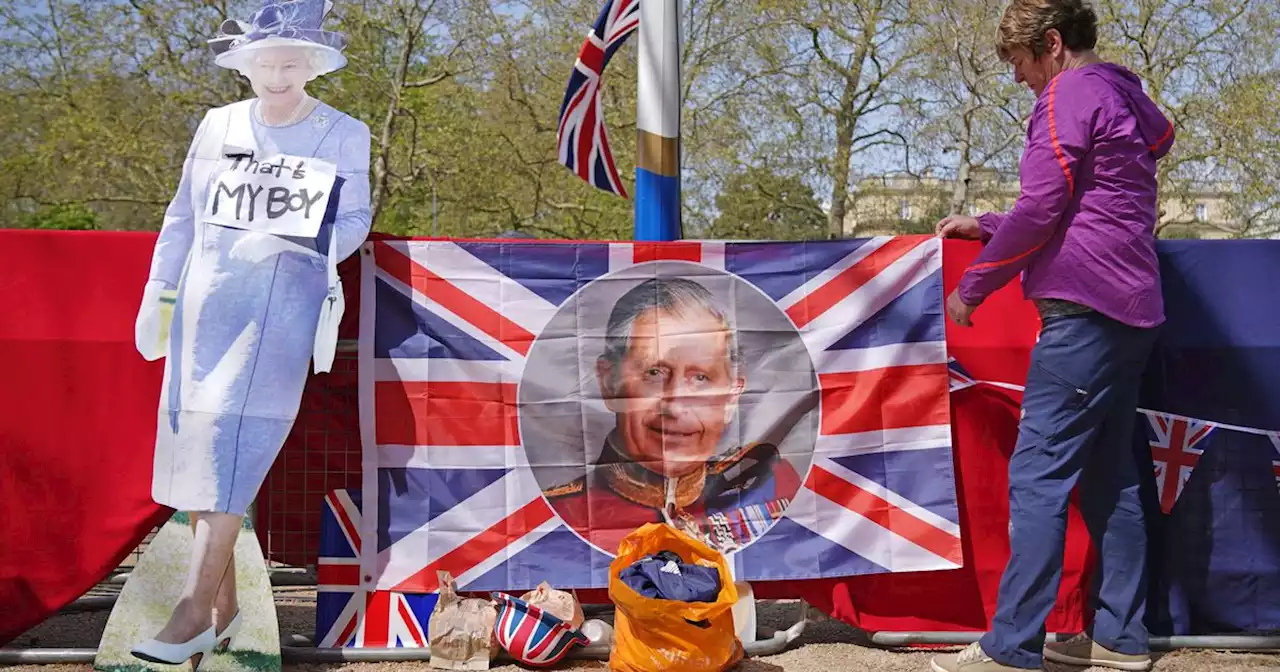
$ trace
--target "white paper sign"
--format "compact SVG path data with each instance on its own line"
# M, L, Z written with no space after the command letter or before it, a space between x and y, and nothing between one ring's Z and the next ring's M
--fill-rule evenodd
M272 234L314 238L317 234L335 184L336 166L324 160L280 154L262 159L252 155L230 159L231 166L215 178L208 194L204 216L205 221L224 226Z

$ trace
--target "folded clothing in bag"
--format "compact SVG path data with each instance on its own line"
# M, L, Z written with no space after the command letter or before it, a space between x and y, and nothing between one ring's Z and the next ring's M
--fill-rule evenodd
M689 602L715 602L720 591L720 580L717 568L684 562L675 552L665 550L643 558L622 570L619 576L623 583L644 597Z
M743 649L735 633L732 609L739 597L723 553L670 525L649 522L624 538L610 567L609 596L616 606L613 641L609 658L610 672L726 672L743 658ZM698 585L719 585L718 590L703 591ZM681 601L680 597L700 598L705 601ZM717 576L709 580L703 568ZM649 597L637 591L641 589L656 597Z

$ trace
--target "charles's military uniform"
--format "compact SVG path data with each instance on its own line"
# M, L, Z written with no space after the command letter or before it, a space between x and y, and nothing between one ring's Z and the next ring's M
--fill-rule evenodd
M799 487L799 477L791 464L780 456L776 446L766 443L750 444L716 458L690 474L670 479L642 464L623 456L614 446L616 435L607 440L602 455L587 476L543 491L561 518L596 546L615 554L622 538L645 523L666 522L726 552L742 547L765 532L781 515Z

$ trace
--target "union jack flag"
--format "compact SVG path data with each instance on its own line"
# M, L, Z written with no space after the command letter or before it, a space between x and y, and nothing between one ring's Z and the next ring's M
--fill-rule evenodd
M972 377L968 373L962 365L953 357L948 361L949 385L949 391L953 392L975 386L979 383Z
M360 491L336 490L325 496L320 535L320 555L318 560L317 617L316 641L320 647L362 647L375 648L398 647L427 647L426 627L437 598L434 594L404 594L385 591L369 591L360 587L358 552L361 546L361 530Z
M1162 511L1166 515L1171 512L1200 458L1203 454L1203 447L1197 447L1217 428L1214 423L1157 412L1145 412L1148 422L1151 452L1154 465L1159 499Z
M448 570L467 591L531 589L544 579L563 589L606 587L611 556L566 525L546 497L527 456L543 446L525 414L531 409L570 416L582 437L600 428L575 414L593 402L570 399L526 408L519 399L548 385L544 372L570 379L595 376L577 360L539 360L529 353L557 339L585 352L603 339L568 335L552 324L584 324L610 314L609 301L590 303L585 297L677 267L682 278L729 283L738 306L752 305L750 319L775 319L811 370L802 389L765 390L736 423L749 424L793 395L809 398L807 452L796 458L795 490L781 512L752 501L716 522L753 538L729 556L741 580L782 580L957 568L963 564L953 474L948 390L949 370L942 315L941 244L932 237L906 236L804 243L683 241L663 243L380 241L367 244L362 260L360 355L365 507L361 552L361 572L365 588L403 592L433 592L438 570ZM753 527L740 525L758 508L774 519ZM601 444L584 439L578 451Z
M1276 482L1277 490L1280 491L1280 460L1274 460L1272 463L1273 472ZM1271 442L1278 452L1280 452L1280 432L1268 434Z
M557 138L559 161L593 186L626 198L627 194L621 180L609 145L600 98L603 71L616 51L640 25L640 0L608 0L604 5L593 27L583 44L568 83L560 111Z

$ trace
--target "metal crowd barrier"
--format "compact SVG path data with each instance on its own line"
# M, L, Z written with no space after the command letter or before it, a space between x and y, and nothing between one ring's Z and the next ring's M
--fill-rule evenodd
M357 341L344 340L339 343L332 373L312 378L290 441L259 495L258 502L266 504L269 518L260 536L266 558L282 558L289 562L269 561L268 573L272 586L316 586L314 559L316 552L310 541L318 538L319 515L307 515L331 489L359 486L358 476L361 452L358 433L338 436L328 429L336 423L352 428L359 424L355 384ZM311 635L284 634L281 649L284 663L321 663L429 661L428 648L341 648L315 647ZM1261 651L1280 650L1280 635L1199 635L1150 638L1151 650L1158 652L1182 649ZM980 632L859 632L851 643L893 648L917 645L966 645L978 639ZM5 649L0 649L0 665L92 663L97 649L62 648ZM759 640L743 645L748 656L770 656L781 652L801 637L808 622L806 603L798 601L800 611L795 623L786 629L761 631ZM115 595L85 595L59 613L105 610L115 605ZM121 567L104 581L110 586L123 586L153 535L149 535ZM597 646L576 650L573 659L608 659L608 647ZM1049 634L1050 641L1068 638L1070 634ZM341 463L345 468L336 474L328 466ZM353 464L356 481L350 483Z

